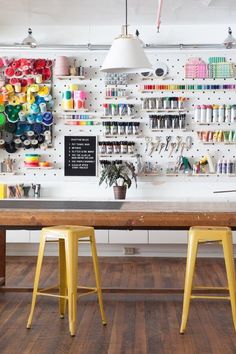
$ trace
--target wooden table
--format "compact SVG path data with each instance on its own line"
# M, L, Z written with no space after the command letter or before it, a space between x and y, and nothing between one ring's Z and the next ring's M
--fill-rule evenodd
M62 201L28 200L29 201L18 200L14 201L4 200L0 202L0 285L5 285L6 232L7 229L40 229L44 226L61 225L63 224L92 226L99 229L168 229L172 230L181 229L187 229L191 226L196 225L200 225L207 226L211 225L218 226L228 226L236 230L236 202L217 202L213 203L205 202L164 202L152 201L148 202L144 201L94 201Z

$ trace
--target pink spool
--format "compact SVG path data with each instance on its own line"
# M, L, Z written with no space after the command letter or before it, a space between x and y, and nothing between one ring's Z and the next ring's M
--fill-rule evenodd
M88 94L84 91L78 91L78 95L80 100L83 101L86 99L87 95Z
M65 56L60 56L56 58L55 67L55 75L58 76L65 76L69 75L69 65L68 58Z

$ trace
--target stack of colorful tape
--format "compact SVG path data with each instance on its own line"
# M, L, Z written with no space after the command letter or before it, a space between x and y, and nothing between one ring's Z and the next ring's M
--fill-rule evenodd
M39 161L40 155L38 154L25 154L24 163L26 167L39 167Z

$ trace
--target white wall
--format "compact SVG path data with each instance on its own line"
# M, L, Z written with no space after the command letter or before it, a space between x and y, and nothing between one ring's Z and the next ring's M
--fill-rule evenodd
M197 200L208 200L213 198L212 192L217 189L235 189L235 183L234 179L227 180L214 178L206 185L204 180L194 182L194 189L190 178L180 178L168 181L161 178L140 180L138 190L132 187L128 194L129 199L133 199L184 200L188 201ZM157 35L155 26L141 26L138 28L145 43L167 44L186 43L222 43L226 36L228 24L217 26L161 26L161 32ZM34 26L33 33L38 42L44 44L85 44L89 43L110 44L115 36L121 32L119 26L68 26L64 27ZM81 182L69 183L51 181L45 182L42 191L42 197L55 197L59 191L63 191L63 198L93 199L96 194L98 199L113 199L112 190L100 186L98 197L98 186L94 179L86 179L86 189L82 179ZM144 234L141 244L134 236L134 245L136 242L139 254L144 255L154 255L159 253L161 255L184 255L186 250L186 245L181 245L182 239L175 236L178 234L173 234L173 238L168 235L168 242L164 243L161 235L154 240L152 232ZM13 243L9 244L7 250L9 254L34 254L37 249L35 245L37 238L27 231L24 231L17 235L15 232L8 234L8 241ZM0 26L0 43L8 43L21 42L25 35L27 30L27 26ZM115 245L111 241L109 247L104 248L100 246L101 251L105 254L110 254L121 255L123 251L123 245ZM213 197L216 202L230 200L235 200L236 194L222 194ZM111 240L118 240L121 236L112 231L107 237L103 235L104 239L101 243L106 243ZM24 243L21 245L15 245L19 241ZM236 26L232 25L232 29L236 31ZM131 33L137 28L131 28ZM18 177L19 183L22 177ZM162 245L155 246L156 243ZM211 254L210 250L207 255Z

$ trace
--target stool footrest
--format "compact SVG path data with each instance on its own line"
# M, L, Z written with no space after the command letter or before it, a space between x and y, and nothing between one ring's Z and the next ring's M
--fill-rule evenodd
M210 299L225 300L230 300L230 297L228 296L215 296L199 295L191 295L190 298L193 299Z
M197 286L192 288L193 292L195 290L216 290L216 291L220 290L229 291L229 288L227 287L221 287L205 286Z
M41 295L43 296L47 296L59 298L68 299L68 296L64 296L56 294L53 294L45 292L40 291L40 292L35 293L39 296L40 295L41 297Z

